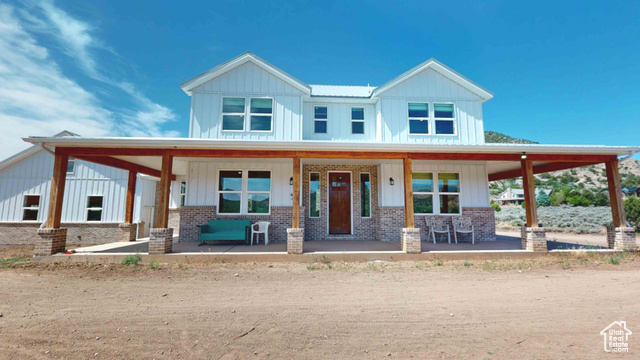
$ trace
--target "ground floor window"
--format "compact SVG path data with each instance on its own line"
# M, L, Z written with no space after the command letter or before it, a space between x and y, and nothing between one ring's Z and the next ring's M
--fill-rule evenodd
M414 214L460 214L460 204L459 200L460 194L460 177L459 173L445 173L417 172L412 174L413 178L412 182L413 190ZM437 200L438 205L434 206L434 200ZM438 186L433 186L436 181ZM433 209L437 209L436 213Z
M320 217L320 203L321 199L320 188L320 173L316 172L311 172L309 175L309 217L314 218Z
M247 171L237 170L221 170L219 173L219 183L218 214L270 214L271 185L271 171L265 170L251 170ZM245 175L247 180L244 181Z
M186 182L181 182L180 185L180 206L184 206L185 205L186 191Z
M23 202L23 221L36 221L38 217L39 207L40 195L25 195Z
M87 200L87 221L102 221L103 200L103 196L89 196Z
M361 217L371 217L371 181L369 173L360 173L360 185Z

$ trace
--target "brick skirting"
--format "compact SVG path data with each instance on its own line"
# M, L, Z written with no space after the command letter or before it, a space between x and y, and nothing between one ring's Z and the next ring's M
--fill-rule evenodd
M94 245L117 242L119 235L119 223L62 223L60 226L67 229L67 245ZM39 239L38 230L41 224L40 223L8 222L6 223L0 223L0 245L15 245L19 246L32 245L36 245Z
M269 229L269 241L287 241L287 228L291 228L292 218L291 207L275 206L271 207L271 215L234 215L230 216L224 215L217 215L217 206L184 206L180 208L179 220L180 218L179 242L198 242L198 230L197 225L201 225L205 224L212 219L249 219L253 223L260 221L268 221L271 223ZM301 227L303 229L305 220L303 216L300 217ZM260 241L264 242L264 237L260 236ZM304 207L301 207L301 213L304 213Z

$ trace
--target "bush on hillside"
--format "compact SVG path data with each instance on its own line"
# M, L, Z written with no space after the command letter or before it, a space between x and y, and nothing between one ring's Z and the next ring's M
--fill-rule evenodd
M636 228L636 231L640 231L640 198L636 197L628 197L624 202L624 207L627 220L630 224Z

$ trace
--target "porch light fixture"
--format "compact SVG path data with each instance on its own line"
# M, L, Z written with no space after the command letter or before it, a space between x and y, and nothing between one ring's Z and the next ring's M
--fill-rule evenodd
M523 152L521 156L521 160L522 158L523 160L527 158L526 152Z
M290 180L289 184L290 182L290 185L293 185L293 177L291 177Z
M390 185L393 186L394 186L394 180L391 176L389 180L390 181Z

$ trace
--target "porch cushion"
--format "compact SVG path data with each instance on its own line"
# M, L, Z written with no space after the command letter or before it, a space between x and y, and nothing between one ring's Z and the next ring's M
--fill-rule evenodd
M207 233L201 234L200 239L205 241L216 240L245 240L245 231L243 230L241 231L227 231L212 233Z

